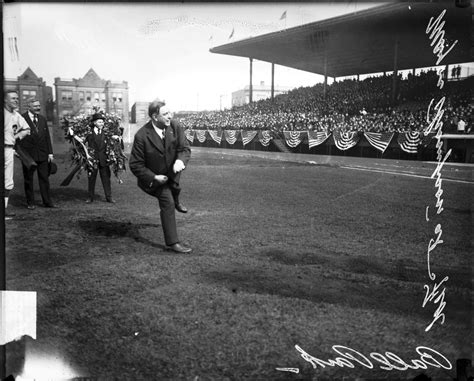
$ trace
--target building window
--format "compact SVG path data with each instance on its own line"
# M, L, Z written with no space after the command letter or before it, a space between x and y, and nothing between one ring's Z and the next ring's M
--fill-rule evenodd
M106 94L105 93L101 93L101 100L104 104L106 100Z
M86 97L87 101L91 101L91 92L87 92L87 99Z
M79 92L79 99L82 103L84 100L84 92L80 91L82 92Z
M62 100L68 100L68 101L72 100L72 92L70 91L62 91Z
M94 93L94 98L95 102L99 102L100 101L99 94L100 93Z
M112 95L114 103L115 102L122 102L122 93L120 92L116 93L113 93Z
M140 120L146 119L147 115L146 110L141 110L140 113L140 117L139 115Z
M22 93L22 99L25 100L31 97L36 97L36 91L34 90L23 90Z

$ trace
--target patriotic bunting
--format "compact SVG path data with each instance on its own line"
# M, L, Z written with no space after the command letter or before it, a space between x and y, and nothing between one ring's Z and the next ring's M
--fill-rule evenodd
M208 130L209 134L214 141L219 144L221 143L222 135L222 131L212 130Z
M283 131L284 136L287 144L288 146L294 148L298 146L301 142L302 140L300 134L301 136L301 131Z
M420 138L420 133L417 131L408 131L410 132L403 133L399 133L397 138L398 142L399 145L402 150L408 153L417 153L418 147L420 143L421 139Z
M267 146L269 145L271 140L272 140L272 135L271 137L270 131L266 130L260 130L262 131L258 131L258 137L259 141L262 146Z
M351 148L356 145L359 141L360 140L360 136L358 132L356 131L344 131L342 132L337 130L333 132L333 137L336 147L340 150L347 150Z
M377 132L364 132L364 135L369 143L375 148L383 153L389 145L392 138L393 138L394 134L393 132L375 133Z
M252 141L257 134L257 131L253 131L241 130L242 140L242 142L244 146Z
M193 143L194 139L194 131L190 130L191 129L186 129L184 132L187 139L192 143Z
M216 143L221 144L223 134L228 143L232 145L237 141L239 131L242 137L242 142L244 146L249 143L257 136L259 141L262 146L269 146L271 140L273 139L270 130L226 130L221 131L213 130L207 130L210 136ZM284 137L287 145L293 148L297 147L303 140L304 133L307 134L309 148L323 144L331 135L330 133L318 131L283 131ZM422 132L414 131L410 131L405 133L398 133L397 140L398 144L403 151L410 153L417 153L419 145L427 146L436 134L432 133L426 136ZM332 134L335 145L340 150L347 150L359 143L362 133L355 131L348 131L346 132L335 130ZM384 132L380 133L372 132L364 132L363 134L371 146L383 153L391 143L395 133L393 132ZM206 130L195 130L187 129L184 131L187 139L193 144L195 136L200 143L206 142Z
M196 136L197 138L200 143L204 143L206 139L205 132L206 134L206 130L195 130Z
M309 148L320 145L321 144L331 135L325 132L315 131L307 131Z
M236 142L237 138L237 135L238 131L236 130L224 130L224 135L227 142L232 145Z

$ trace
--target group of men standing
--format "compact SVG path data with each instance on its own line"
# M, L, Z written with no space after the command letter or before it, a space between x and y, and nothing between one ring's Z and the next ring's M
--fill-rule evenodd
M4 179L5 217L8 219L14 216L14 213L10 212L8 208L9 195L14 186L13 174L14 170L14 160L15 150L21 150L29 156L29 162L22 161L22 168L24 183L24 190L28 209L35 209L34 188L34 173L37 172L39 185L43 206L47 208L54 208L55 206L52 202L50 193L49 176L54 158L50 135L46 119L40 114L41 105L38 99L34 98L28 99L28 111L21 115L17 111L19 103L18 93L14 91L5 91L4 106Z
M160 216L166 245L166 249L179 253L188 253L193 250L180 243L177 232L175 210L186 214L187 208L182 205L179 199L180 187L180 174L185 168L190 158L191 150L181 125L172 119L172 114L163 101L156 100L150 103L148 111L150 119L135 135L129 163L132 173L137 177L138 185L141 189L158 200L160 211ZM49 176L54 158L50 135L46 119L40 115L41 105L37 98L28 99L28 111L20 116L17 110L19 105L18 92L6 90L4 100L4 118L5 194L5 218L10 220L14 215L8 208L9 195L14 186L13 177L15 149L24 151L31 159L29 163L22 162L25 195L28 209L35 209L33 178L37 170L40 190L44 208L54 208L50 194ZM102 128L104 124L104 115L97 114L92 117L92 133L86 138L86 143L95 152L99 167L89 174L88 183L89 197L86 202L93 202L96 177L99 172L103 185L107 202L115 203L111 196L110 178L111 174L105 153L105 144Z

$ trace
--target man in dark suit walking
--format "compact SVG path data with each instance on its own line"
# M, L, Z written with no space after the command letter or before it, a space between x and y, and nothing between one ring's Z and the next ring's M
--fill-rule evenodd
M159 101L153 101L149 106L148 113L151 119L136 133L130 157L129 165L132 172L137 178L138 185L142 190L158 199L160 210L160 216L167 249L180 253L188 253L193 250L179 243L177 232L175 213L175 201L173 197L173 187L175 187L175 176L185 169L191 154L190 148L182 127L176 122L171 120L171 113L164 103Z
M38 113L41 111L41 104L36 98L28 99L28 111L22 115L30 127L31 134L18 142L18 143L31 157L35 161L37 165L29 168L22 164L24 183L24 188L28 209L35 209L34 190L33 182L35 169L37 169L40 192L44 207L51 208L55 207L51 200L49 178L49 166L54 158L49 130L46 119Z
M105 195L107 203L116 203L112 198L111 191L111 172L108 161L106 152L107 144L106 137L103 130L104 126L104 115L99 113L94 114L92 119L93 127L93 132L87 136L86 141L89 147L93 149L94 157L97 161L97 168L90 173L88 179L88 189L89 197L86 201L86 203L90 203L94 201L95 193L95 188L97 173L99 172Z

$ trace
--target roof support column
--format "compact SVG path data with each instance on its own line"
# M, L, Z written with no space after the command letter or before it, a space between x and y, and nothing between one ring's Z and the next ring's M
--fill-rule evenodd
M327 56L325 53L324 66L324 83L323 92L324 98L326 97L327 79L328 79L327 74Z
M273 62L271 65L272 70L271 73L271 99L273 102L274 98L274 72L275 66Z
M396 97L396 95L398 84L398 53L399 41L398 38L395 42L394 47L394 65L393 69L392 88L392 105L394 105Z
M253 88L252 84L253 68L253 58L249 58L250 62L250 75L249 92L249 103L252 103L253 101Z

